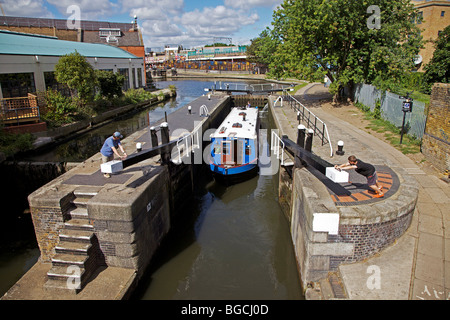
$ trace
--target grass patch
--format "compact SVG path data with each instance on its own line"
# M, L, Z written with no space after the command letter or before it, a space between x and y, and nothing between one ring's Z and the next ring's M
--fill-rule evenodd
M410 94L410 97L415 101L419 101L429 105L430 102L430 97L432 96L415 90ZM406 96L407 93L412 91L406 89L399 89L394 92L402 96Z
M297 86L291 87L293 90L294 91L288 91L289 94L294 95L298 92L297 91L306 86L309 83L304 82L302 83L295 85ZM279 92L275 92L275 94L280 95L284 94L283 93L282 91L277 91Z
M389 143L404 154L411 154L420 153L421 140L419 140L406 134L403 135L402 144L400 144L401 134L401 129L396 126L388 121L381 118L377 113L371 112L369 108L365 106L360 103L356 103L355 106L362 111L364 115L364 119L370 121L369 125L364 128L369 129L379 133L384 133L384 136Z

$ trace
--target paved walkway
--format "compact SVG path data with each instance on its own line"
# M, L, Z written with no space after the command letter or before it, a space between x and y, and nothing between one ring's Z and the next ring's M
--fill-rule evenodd
M418 167L415 162L390 145L340 119L333 117L321 108L319 101L331 97L322 84L310 84L300 90L296 95L302 95L302 102L315 114L327 124L334 154L331 158L329 145L322 146L317 140L313 142L313 152L332 164L340 164L346 161L348 155L353 154L377 166L402 167L416 180L419 188L418 200L411 225L405 234L394 244L375 256L362 262L339 266L339 271L350 299L394 299L437 300L450 299L450 209L450 186L436 176L427 174ZM297 131L296 112L286 106L279 109L286 134L295 142ZM336 156L337 140L344 141L345 156Z

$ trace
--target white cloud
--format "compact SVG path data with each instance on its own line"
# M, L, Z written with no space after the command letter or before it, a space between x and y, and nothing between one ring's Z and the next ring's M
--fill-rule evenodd
M175 24L174 24L169 21L165 20L166 21L144 21L142 24L144 31L145 29L145 34L150 35L154 37L171 37L178 36L182 34L182 30Z
M230 8L221 5L214 7L206 7L187 12L182 13L183 2L180 0L174 0L170 1L164 0L153 2L155 0L131 0L132 4L137 6L146 5L142 7L128 8L130 16L137 15L142 28L145 44L149 47L162 47L166 44L180 44L187 47L211 43L215 36L231 37L244 26L253 24L260 19L257 13L248 13L243 10ZM170 4L173 4L170 10L166 7Z
M106 17L114 13L118 9L118 5L108 0L51 0L47 0L47 2L55 7L59 12L65 16L69 16L71 14L67 12L67 8L74 5L80 7L81 19L84 20L92 20L97 19L101 17Z
M159 8L136 8L130 10L130 16L135 17L133 16L137 16L139 20L143 21L150 20L167 20L167 17L165 13Z
M266 8L280 4L283 0L248 0L244 2L240 0L222 0L223 5L208 5L207 1L196 9L185 12L185 0L0 0L7 16L37 17L60 18L66 18L73 17L73 11L67 12L68 8L74 5L80 8L80 19L87 20L105 20L115 22L118 16L123 15L122 22L128 14L131 19L136 15L144 37L145 45L149 47L162 46L166 44L180 44L186 47L201 45L212 43L214 37L226 37L233 38L233 43L247 43L249 39L244 38L246 33L252 25L257 28L260 18L257 12L261 6Z
M1 3L3 10L7 16L32 17L38 17L40 18L45 17L52 18L53 16L47 9L44 5L43 0L3 0Z
M206 7L201 11L197 9L193 11L184 13L181 18L181 22L188 31L188 33L194 36L230 36L244 26L253 24L259 19L258 15L255 13L248 15L243 12L243 11L231 9L224 6L218 6L214 8Z
M247 9L251 8L260 7L271 7L275 8L276 6L281 4L284 1L280 0L248 0L244 1L240 0L224 0L224 4L233 8Z
M129 12L133 11L132 16L136 15L140 18L144 19L148 16L155 17L158 15L159 21L163 18L167 18L171 16L182 14L184 6L184 0L120 0L119 3L121 7L124 12Z

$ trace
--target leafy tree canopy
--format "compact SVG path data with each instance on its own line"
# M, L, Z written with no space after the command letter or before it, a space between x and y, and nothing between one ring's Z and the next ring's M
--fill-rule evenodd
M327 75L332 82L331 91L336 93L340 84L345 85L362 82L376 84L386 79L398 78L414 66L413 60L422 45L422 38L415 22L417 12L409 0L287 0L273 13L272 30L259 38L269 47L275 44L276 48L270 59L269 69L274 76L279 77L291 76L311 80L315 80ZM376 6L379 12L368 11L369 6Z
M424 77L427 84L427 92L431 91L431 88L434 83L450 83L450 26L447 26L439 35L435 43L435 50L432 58L430 62L424 67L425 73Z
M114 73L111 71L100 70L96 70L96 77L97 77L101 94L107 98L112 98L115 96L120 97L123 95L122 88L125 80L124 76L118 73Z
M95 73L92 67L81 54L76 51L75 52L62 56L55 66L55 74L57 82L67 85L71 91L72 96L76 96L80 99L82 104L92 100L94 95L95 87L97 83Z
M260 64L270 65L273 59L273 55L275 54L277 46L281 43L277 38L272 36L271 30L267 28L260 33L259 37L251 40L251 44L247 47L247 51L248 61L255 63L262 63Z

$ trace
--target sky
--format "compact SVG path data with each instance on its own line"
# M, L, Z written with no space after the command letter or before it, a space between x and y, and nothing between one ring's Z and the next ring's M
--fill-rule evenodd
M9 16L32 17L66 19L80 15L82 20L88 20L131 23L136 14L138 23L143 35L145 47L152 48L163 47L168 44L175 45L181 45L186 48L190 48L213 43L214 37L232 38L233 44L238 45L250 44L250 40L257 37L272 22L272 13L283 1L279 0L123 0L0 0L1 5L5 15Z

